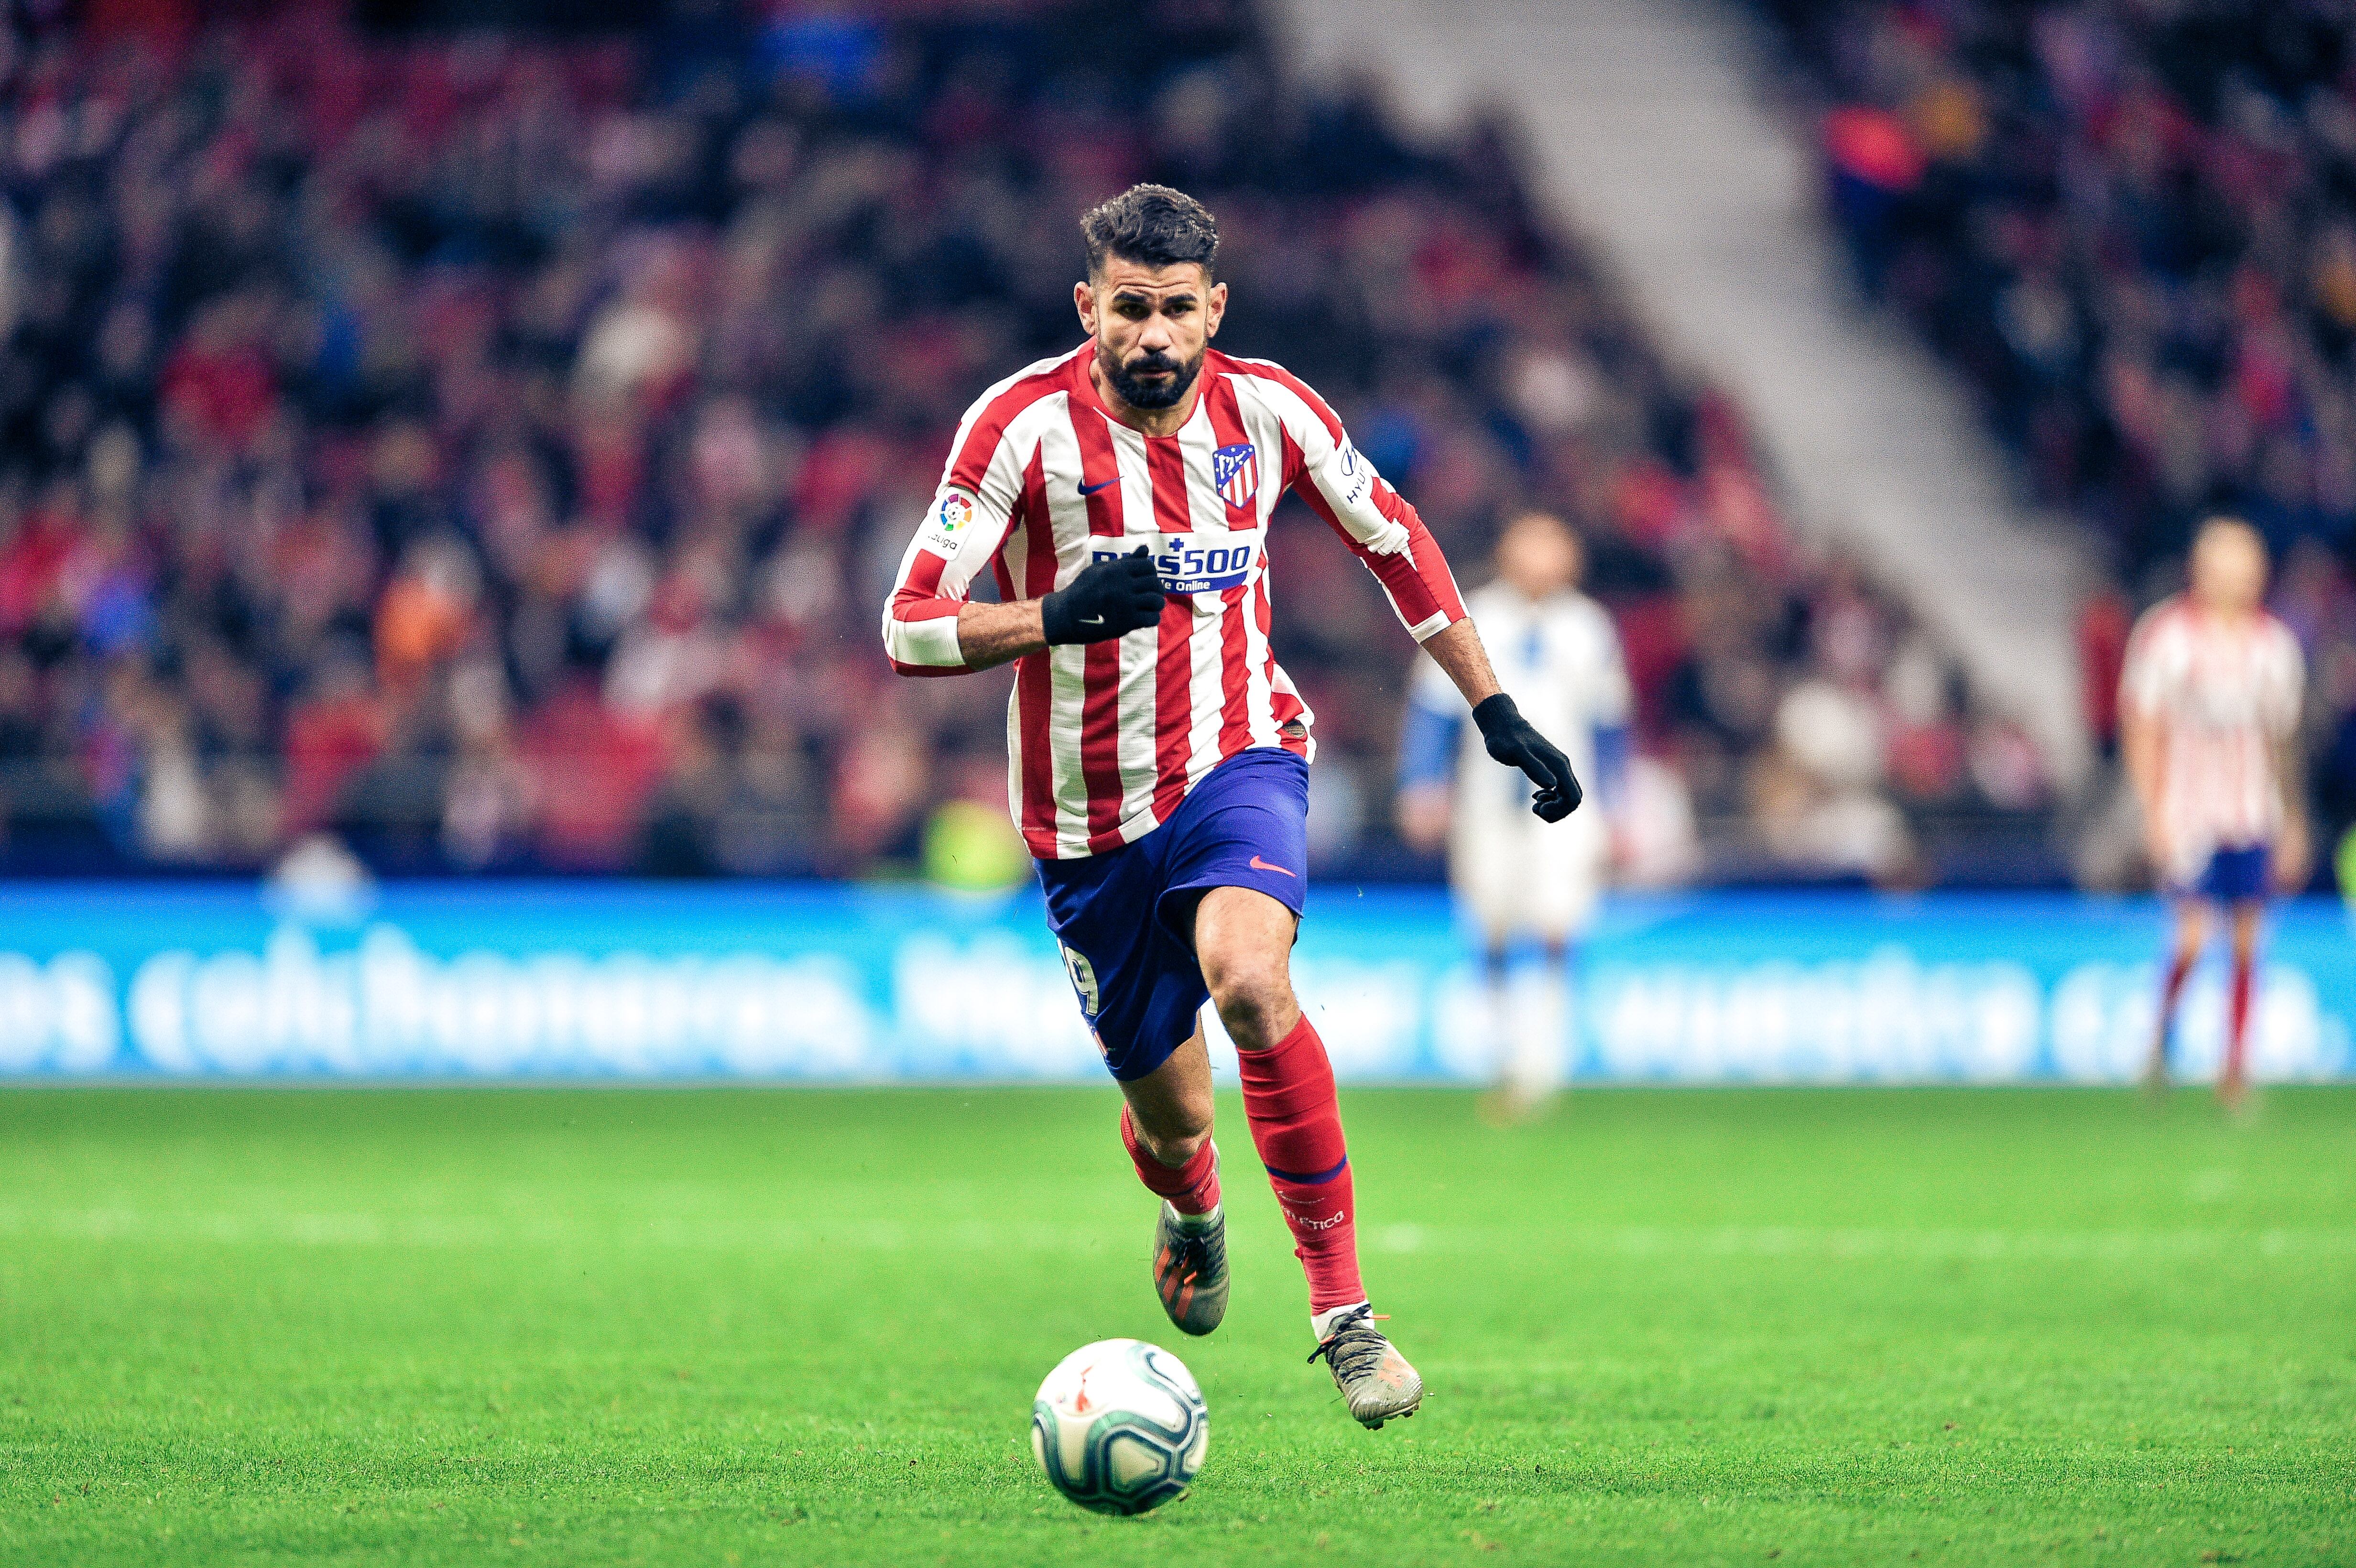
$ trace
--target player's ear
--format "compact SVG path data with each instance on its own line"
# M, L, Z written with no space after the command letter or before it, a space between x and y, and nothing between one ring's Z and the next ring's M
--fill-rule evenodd
M1095 294L1091 280L1084 279L1075 283L1074 300L1076 311L1085 331L1092 337L1096 333L1098 325Z
M1209 289L1206 300L1205 328L1206 337L1215 336L1219 329L1227 300L1227 284L1219 281Z

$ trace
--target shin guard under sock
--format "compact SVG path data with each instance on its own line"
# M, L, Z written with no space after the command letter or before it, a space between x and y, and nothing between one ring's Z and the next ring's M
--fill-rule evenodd
M1355 1247L1354 1190L1330 1063L1319 1037L1305 1016L1285 1038L1268 1050L1237 1051L1246 1112L1253 1139L1286 1220L1296 1239L1296 1253L1308 1278L1312 1313L1365 1301Z
M1170 1201L1176 1212L1191 1216L1206 1214L1217 1207L1220 1200L1215 1145L1207 1137L1185 1166L1174 1168L1162 1164L1144 1147L1137 1135L1129 1108L1124 1104L1120 1116L1120 1135L1144 1187Z

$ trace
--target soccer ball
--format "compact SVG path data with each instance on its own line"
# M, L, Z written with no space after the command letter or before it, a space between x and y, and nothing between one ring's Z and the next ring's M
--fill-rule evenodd
M1073 1502L1098 1513L1140 1514L1183 1494L1204 1461L1208 1437L1207 1412L1198 1386L1185 1367L1167 1350L1136 1339L1118 1339L1091 1343L1070 1354L1047 1375L1034 1401L1032 1435L1034 1454L1051 1483Z

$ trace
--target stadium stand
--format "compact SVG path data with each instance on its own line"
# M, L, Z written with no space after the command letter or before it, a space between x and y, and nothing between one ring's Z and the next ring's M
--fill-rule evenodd
M260 868L325 832L382 874L487 869L856 875L918 869L945 835L1003 836L1002 672L953 682L894 682L874 647L875 610L966 400L1014 365L1070 345L1076 212L1137 177L1184 185L1221 212L1236 301L1223 344L1283 360L1333 397L1362 448L1413 497L1469 580L1505 512L1535 500L1577 520L1640 684L1645 751L1633 816L1639 877L1968 879L1943 831L2040 841L2049 784L2018 729L1977 715L1951 661L1851 566L1795 549L1735 408L1697 372L1664 362L1595 266L1540 217L1504 125L1476 124L1445 144L1403 134L1371 91L1293 84L1241 0L869 18L683 10L636 41L531 32L364 31L319 12L252 11L200 29L16 20L5 43L5 361L0 361L0 865L12 871ZM1389 837L1387 777L1408 648L1365 575L1297 508L1280 520L1279 650L1321 717L1313 847L1326 873L1431 875Z
M1820 122L1828 199L1864 291L1914 324L1971 379L2039 497L2078 515L2115 563L2118 585L2089 599L2080 625L2090 722L2106 744L2115 739L2115 682L2132 609L2172 589L2190 528L2211 510L2237 512L2264 531L2278 562L2275 605L2302 639L2311 671L2308 749L2329 844L2356 818L2356 60L2346 6L2319 0L2156 7L2104 0L2026 5L1954 0L1930 5L1768 0L1801 72L1794 80Z

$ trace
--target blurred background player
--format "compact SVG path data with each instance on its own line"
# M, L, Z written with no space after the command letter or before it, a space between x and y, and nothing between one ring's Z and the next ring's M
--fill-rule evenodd
M2190 590L2153 607L2140 620L2130 643L2122 680L2123 737L2127 770L2143 812L2147 844L2156 876L2177 902L2174 944L2163 987L2147 1081L2155 1089L2166 1085L2176 1004L2204 944L2209 909L2222 908L2230 921L2233 955L2229 1031L2217 1093L2229 1107L2239 1105L2246 1088L2246 1044L2260 919L2269 884L2293 890L2305 880L2309 851L2294 742L2302 704L2303 658L2291 631L2263 607L2269 563L2256 530L2238 519L2219 517L2202 527L2191 552Z
M1446 843L1454 894L1483 933L1490 1031L1496 1043L1501 1111L1520 1115L1537 1108L1559 1086L1568 1066L1570 944L1590 921L1612 857L1612 811L1622 798L1630 740L1631 694L1619 639L1609 613L1580 591L1585 563L1579 538L1558 517L1531 511L1515 518L1499 539L1495 581L1467 596L1466 606L1500 675L1547 735L1560 737L1576 773L1594 785L1590 807L1544 831L1528 811L1528 784L1490 765L1478 731L1465 725L1466 702L1440 666L1426 660L1417 667L1403 728L1399 819L1402 837L1427 852ZM1546 960L1536 994L1515 994L1509 971L1515 943L1537 942Z

